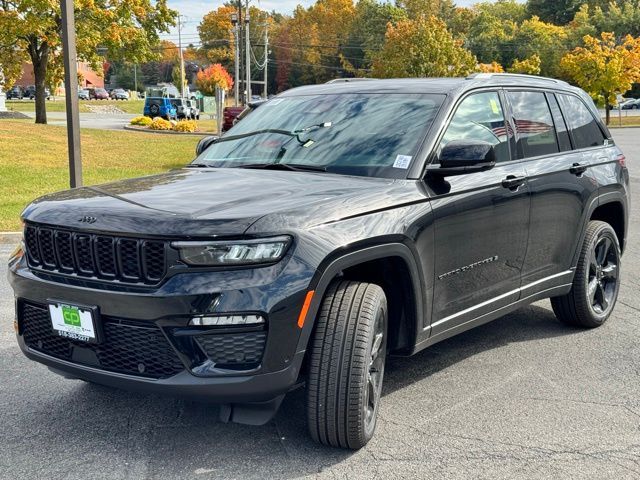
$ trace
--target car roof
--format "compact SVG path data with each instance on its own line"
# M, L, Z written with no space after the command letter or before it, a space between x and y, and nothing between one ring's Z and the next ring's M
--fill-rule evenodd
M433 93L448 94L459 93L476 88L495 86L508 86L548 88L558 90L576 91L580 90L563 81L545 77L514 74L489 74L480 73L470 75L465 78L415 78L393 79L373 79L366 81L339 81L333 80L325 84L300 87L289 90L279 96L291 96L315 94L357 93Z

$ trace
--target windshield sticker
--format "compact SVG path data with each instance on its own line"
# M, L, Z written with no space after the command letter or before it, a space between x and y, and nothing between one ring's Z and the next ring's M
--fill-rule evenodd
M394 169L395 168L407 169L409 166L412 159L412 156L404 155L397 155L397 156L393 165Z
M496 100L494 99L490 99L490 103L491 107L493 113L497 115L501 113L500 112L499 106Z

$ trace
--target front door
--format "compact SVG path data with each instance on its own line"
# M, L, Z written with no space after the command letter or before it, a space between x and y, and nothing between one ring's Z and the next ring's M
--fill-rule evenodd
M434 214L435 250L434 267L435 271L432 319L432 335L437 335L518 300L522 269L527 243L530 199L523 161L512 161L510 141L513 135L512 127L506 121L500 96L497 91L484 91L466 96L458 106L439 144L439 150L452 140L478 140L493 143L496 153L497 165L488 171L446 177L442 179L427 177L426 184L431 196Z

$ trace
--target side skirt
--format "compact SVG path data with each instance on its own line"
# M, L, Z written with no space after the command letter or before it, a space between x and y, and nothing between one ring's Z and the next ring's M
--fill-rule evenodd
M473 328L487 323L539 300L566 294L571 288L572 284L568 283L543 290L522 298L510 304L480 316L458 325L431 337L415 345L413 351L409 354L412 355L430 346Z

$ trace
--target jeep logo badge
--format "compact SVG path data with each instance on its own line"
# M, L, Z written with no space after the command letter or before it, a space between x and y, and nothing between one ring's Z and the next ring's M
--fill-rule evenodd
M92 216L84 216L78 219L79 222L92 224L96 222L97 220L97 218Z

